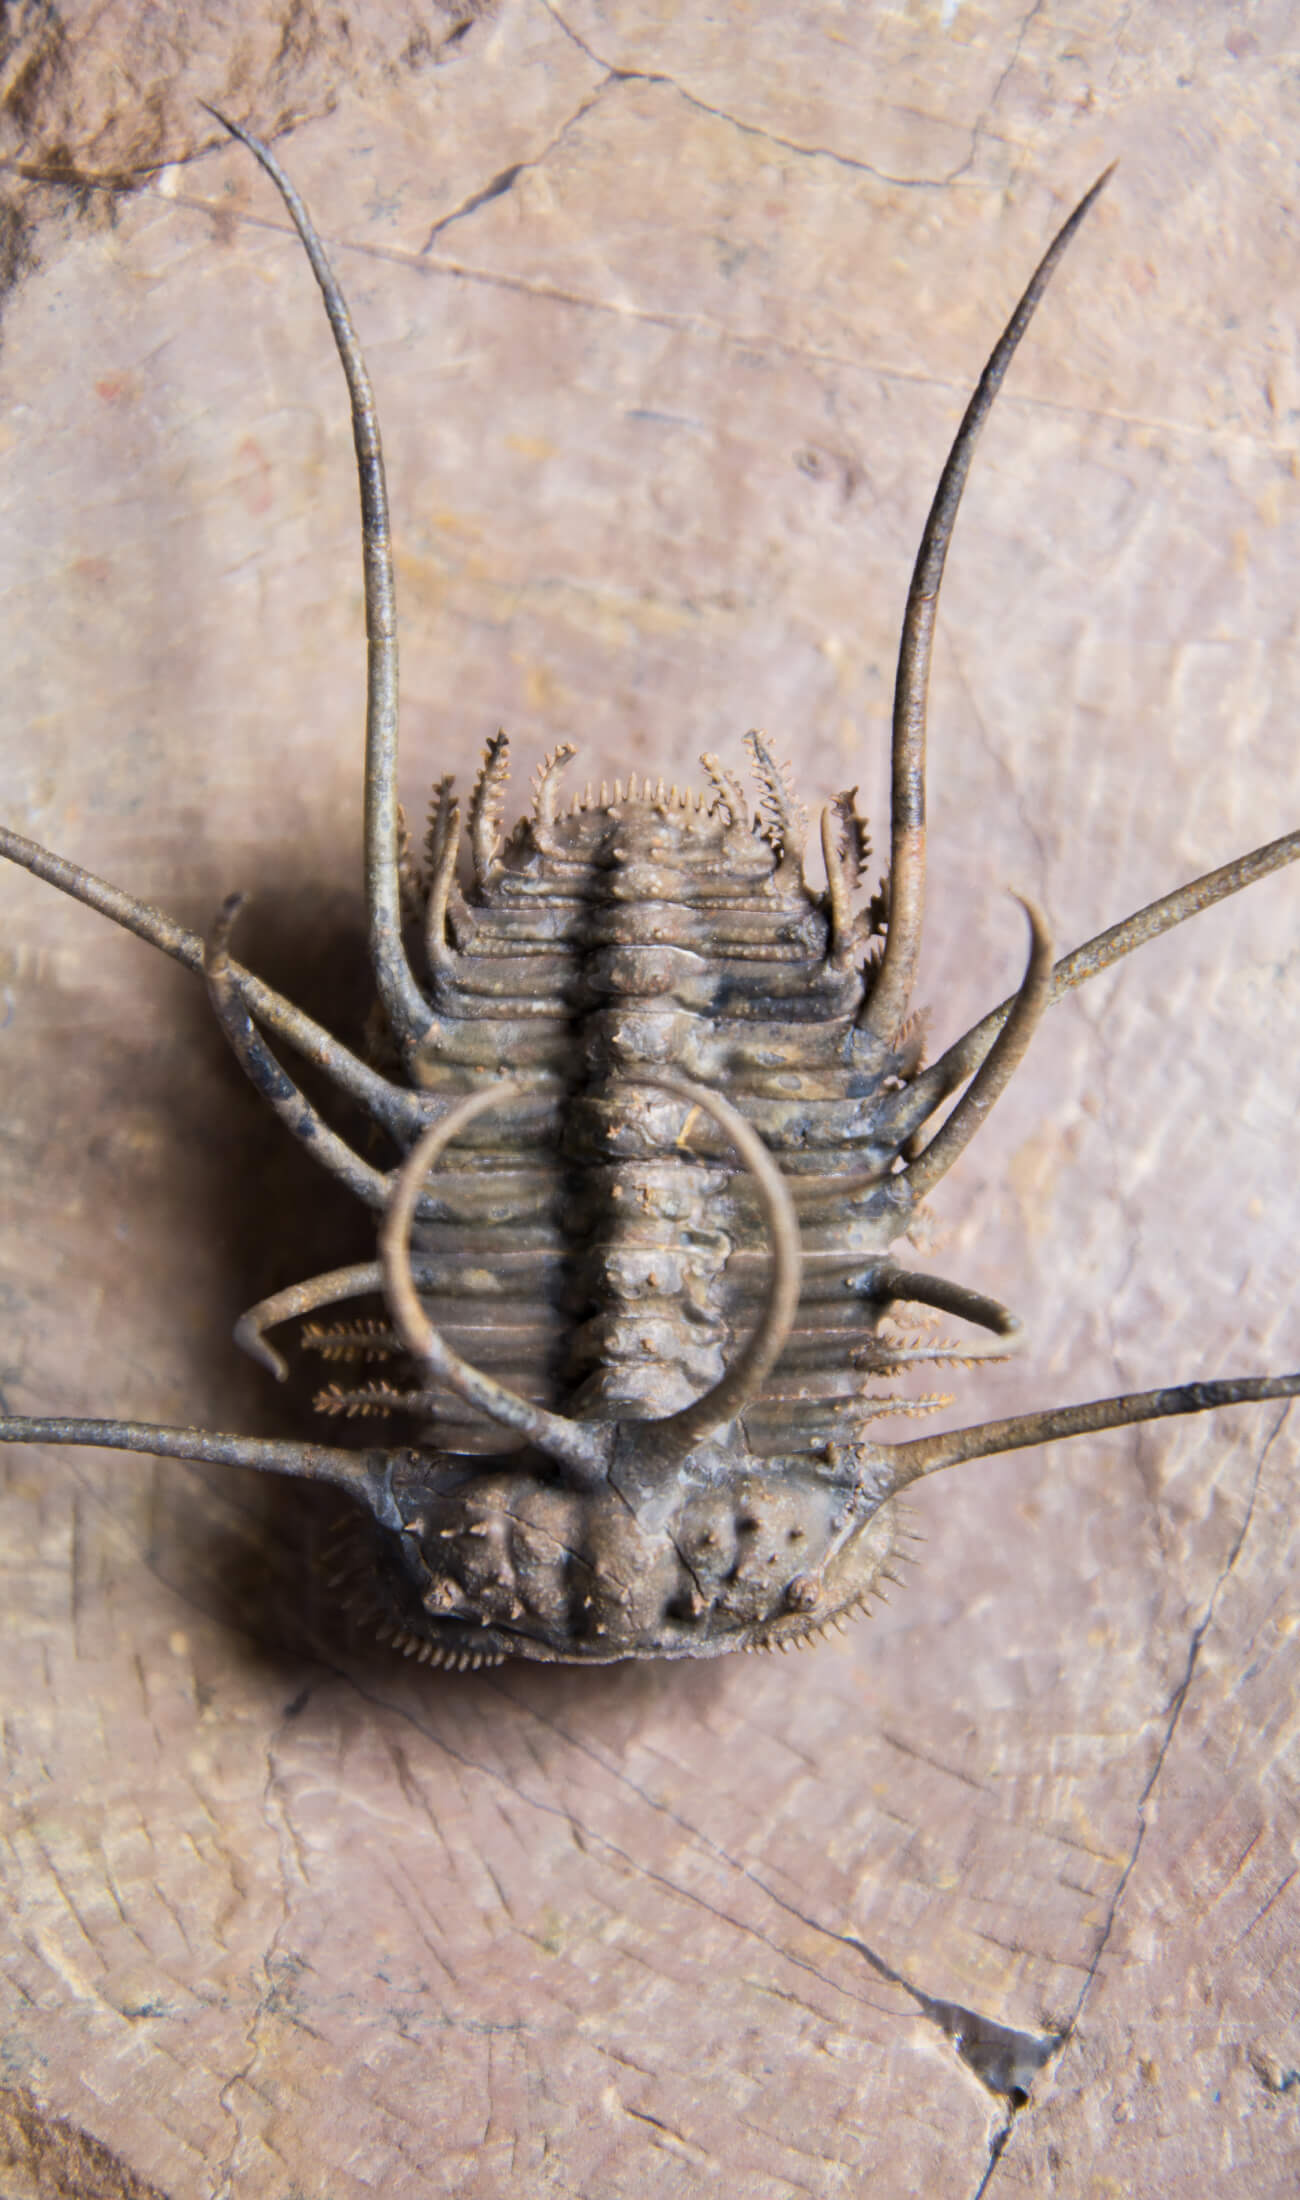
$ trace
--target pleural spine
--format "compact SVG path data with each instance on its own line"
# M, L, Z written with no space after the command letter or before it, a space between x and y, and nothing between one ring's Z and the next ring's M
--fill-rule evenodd
M489 886L500 850L505 797L509 776L509 742L504 732L498 732L488 743L483 762L471 796L469 833L471 854L476 884L483 891Z

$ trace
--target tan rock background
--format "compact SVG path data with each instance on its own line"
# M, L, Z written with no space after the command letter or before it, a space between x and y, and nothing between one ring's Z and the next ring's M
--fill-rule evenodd
M365 1008L356 930L362 677L355 500L341 383L308 272L268 186L195 103L212 98L277 140L334 253L371 360L387 439L400 567L408 804L507 725L521 792L541 750L574 735L593 767L684 770L761 722L818 798L856 779L881 830L894 637L924 507L969 384L1049 232L1108 159L1121 169L1047 301L985 440L952 557L933 690L933 910L923 987L941 1045L1009 987L1024 947L1008 884L1040 897L1065 944L1298 820L1295 14L1284 6L733 6L517 1L462 19L421 6L196 10L15 10L3 63L3 815L201 928L233 885L251 892L242 952L349 1036ZM445 1679L347 1649L309 1585L314 1507L256 1478L86 1452L4 1454L6 2192L293 2200L618 2196L1291 2194L1300 2160L1296 1422L1276 1406L968 1467L922 1493L916 1577L875 1619L797 1659ZM953 1420L1188 1376L1295 1366L1296 895L1278 876L1055 1009L1016 1088L937 1202L925 1259L1006 1297L1032 1319L1024 1364L964 1382ZM183 972L22 875L3 876L4 1397L11 1412L97 1412L276 1432L295 1422L228 1340L234 1315L263 1292L364 1249L365 1226L260 1112Z

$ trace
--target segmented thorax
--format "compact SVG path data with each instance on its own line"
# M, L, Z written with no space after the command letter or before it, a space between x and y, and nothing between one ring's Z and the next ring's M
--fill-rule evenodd
M426 1615L494 1628L593 1657L697 1649L706 1629L720 1648L806 1630L852 1597L834 1582L837 1556L854 1542L854 1582L863 1580L862 1534L873 1501L853 1458L866 1424L882 1410L875 1377L899 1363L897 1345L877 1335L884 1299L871 1291L883 1249L907 1219L880 1105L910 1066L858 1028L873 918L844 922L835 894L810 891L803 872L803 819L761 740L749 737L762 797L756 824L738 783L706 758L713 785L703 796L632 781L558 803L565 750L544 766L531 815L500 840L505 743L491 747L470 811L474 882L464 895L453 879L460 820L448 786L440 790L429 835L428 956L437 1017L417 1076L450 1101L503 1077L523 1090L458 1136L429 1180L411 1251L422 1299L438 1332L466 1359L546 1408L598 1425L662 1421L717 1385L753 1327L772 1260L760 1201L727 1136L698 1104L645 1081L667 1069L728 1100L760 1135L794 1195L804 1258L799 1314L779 1360L741 1413L674 1461L620 1466L583 1489L449 1393L374 1386L371 1397L418 1413L420 1441L465 1464L456 1489L430 1502L427 1478L405 1549ZM845 800L836 830L863 856L866 839ZM839 1187L874 1171L879 1182L845 1196Z

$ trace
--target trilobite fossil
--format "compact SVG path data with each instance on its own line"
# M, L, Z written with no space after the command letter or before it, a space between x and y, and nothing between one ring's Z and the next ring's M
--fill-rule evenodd
M1086 1431L1300 1392L1300 1375L1201 1382L889 1443L873 1424L908 1404L880 1386L907 1368L1005 1356L1020 1324L991 1296L900 1263L890 1251L1008 1083L1046 1006L1141 944L1300 855L1300 832L1278 839L1134 914L1056 963L1038 911L1021 988L925 1068L911 1006L923 907L925 702L939 583L975 441L1041 294L1106 178L1096 183L1050 245L986 366L943 470L911 578L895 693L888 879L870 899L858 891L868 838L849 793L819 819L824 886L808 880L805 813L762 735L748 736L752 789L711 756L702 793L634 777L597 790L568 787L569 745L544 759L527 815L504 830L509 756L504 736L491 741L464 820L450 780L436 787L423 861L411 859L396 798L396 638L386 489L371 387L345 303L301 201L268 149L231 123L278 187L310 258L348 382L360 479L369 660L365 840L370 959L385 1033L364 1061L231 958L232 901L206 939L13 833L0 834L2 852L203 975L220 1025L247 1074L287 1127L377 1218L376 1259L315 1277L250 1309L235 1335L268 1368L285 1371L267 1333L290 1320L333 1377L317 1402L326 1414L387 1416L388 1440L362 1449L107 1421L5 1418L2 1439L109 1446L322 1479L348 1493L352 1527L339 1585L402 1650L445 1664L706 1655L804 1640L863 1600L892 1567L906 1486L958 1461ZM397 1157L387 1170L351 1147L297 1087L271 1042L303 1058L368 1115ZM918 1326L916 1311L986 1333L952 1338Z

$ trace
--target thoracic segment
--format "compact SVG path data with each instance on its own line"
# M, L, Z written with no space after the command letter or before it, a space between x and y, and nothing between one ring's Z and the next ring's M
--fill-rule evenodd
M893 1154L877 1146L881 1092L896 1064L856 1029L862 975L830 963L825 908L788 857L799 819L765 746L754 737L765 806L780 821L763 836L720 799L707 809L634 781L603 805L559 811L556 756L539 775L540 840L534 818L513 833L468 901L448 896L446 953L433 975L435 1038L418 1072L426 1089L453 1099L497 1076L521 1081L533 1097L481 1119L458 1141L427 1188L438 1214L417 1231L415 1254L445 1267L447 1286L426 1295L432 1320L459 1352L548 1406L585 1417L661 1418L714 1383L752 1321L768 1260L748 1182L720 1130L686 1102L633 1081L643 1069L672 1068L714 1089L744 1112L796 1186L807 1276L798 1326L772 1381L773 1400L786 1397L791 1372L839 1377L846 1410L839 1436L852 1441L860 1383L848 1362L874 1322L869 1297L853 1280L898 1230L897 1201L876 1190L842 1203L833 1180L877 1160L884 1178ZM496 842L507 754L501 737L491 745L471 809L471 836ZM502 1432L452 1400L423 1435L441 1446L501 1449ZM763 1448L795 1449L794 1428L771 1430Z

